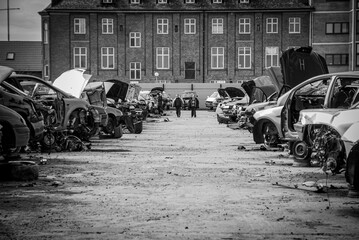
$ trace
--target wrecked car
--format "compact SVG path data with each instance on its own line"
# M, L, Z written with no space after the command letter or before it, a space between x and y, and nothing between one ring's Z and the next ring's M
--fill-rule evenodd
M285 103L281 112L281 130L285 140L290 143L289 144L290 149L296 158L301 159L305 159L310 158L310 152L306 150L308 148L299 139L297 129L295 129L295 124L298 123L301 111L307 109L347 109L355 104L359 99L358 93L359 85L359 72L342 72L340 73L324 74L310 79L299 85L291 91Z
M221 88L218 89L219 94L225 98L226 99L219 103L216 109L216 114L218 123L223 123L236 122L237 120L237 111L243 107L244 106L248 105L249 101L249 96L245 93L244 89L242 89L234 87L228 87L223 89Z
M154 87L156 88L152 88L149 94L153 96L154 98L160 93L162 94L163 108L169 110L172 106L172 102L173 100L170 95L166 93L162 87Z
M22 116L26 123L26 124L30 131L30 137L29 144L35 144L42 139L44 132L44 119L41 112L38 108L43 106L37 104L33 99L24 92L13 86L12 84L19 85L17 81L9 77L14 73L14 70L10 68L4 66L0 66L0 104L1 104L15 111Z
M26 124L25 120L15 111L5 106L0 104L0 154L4 156L10 155L15 152L19 152L21 148L27 146L30 138L30 131Z
M122 124L122 128L125 134L127 130L128 132L138 134L142 132L143 128L143 119L142 121L143 114L142 110L135 99L128 98L128 91L132 92L131 88L132 89L136 90L137 94L130 94L131 96L133 95L134 97L139 95L140 88L135 88L134 86L122 81L115 79L110 79L103 82L105 87L106 95L108 106L114 107L120 110L124 114L120 118L120 124Z
M108 117L105 125L101 122L100 126L103 133L110 137L117 138L122 138L123 131L120 122L121 118L123 115L122 111L118 109L113 107L107 106L107 101L105 87L103 82L92 82L87 84L83 92L81 97L87 101L93 106L97 106L104 109Z
M251 119L251 123L253 126L253 137L255 142L267 144L268 143L272 146L274 146L283 142L284 134L282 131L281 117L278 113L278 111L289 95L287 94L289 90L294 88L299 89L304 85L298 86L311 77L312 77L328 73L328 69L324 58L319 54L313 51L311 47L302 47L300 48L291 48L282 53L280 60L283 83L281 90L278 93L279 98L276 104L272 106L276 107L272 112L271 107L264 105L267 109L263 109L261 113L253 115ZM280 86L274 82L274 85L277 85L277 92ZM267 73L272 76L274 74L270 72ZM267 143L265 139L271 140ZM276 79L275 77L271 77L271 79ZM265 126L270 126L270 130L269 128ZM256 110L252 111L256 113Z
M359 156L359 102L357 102L349 109L313 109L301 110L298 122L294 124L299 139L297 148L301 148L299 152L303 154L298 157L305 157L310 154L310 161L312 165L319 165L325 172L330 171L335 174L340 173L342 169L346 169L346 179L349 184L349 190L356 192L356 196L359 196L359 170L358 166Z
M45 127L45 132L41 142L42 147L47 149L58 148L57 139L59 135L63 136L72 135L83 141L87 141L93 136L98 133L100 122L99 113L88 103L85 100L79 99L81 93L90 76L83 74L84 70L75 69L66 72L59 76L52 84L40 78L31 75L15 74L11 75L7 81L12 82L25 91L35 101L40 105L45 106L39 109L44 117ZM63 87L67 92L58 87Z

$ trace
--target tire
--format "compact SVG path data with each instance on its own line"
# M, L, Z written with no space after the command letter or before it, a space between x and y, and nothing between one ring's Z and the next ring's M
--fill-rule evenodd
M134 123L134 133L136 134L140 134L142 132L143 128L143 122L141 121L136 121L138 122Z
M38 179L39 174L39 170L38 165L31 161L9 161L11 162L4 163L0 163L0 179L3 180L28 181L30 181Z
M352 190L356 192L359 197L359 152L359 150L357 146L355 150L350 152L349 157L346 164L346 171L345 176L347 181L349 185L349 190Z
M303 141L297 141L296 143L295 141L292 147L292 151L295 158L295 159L300 160L308 160L311 158L312 150L308 145L308 144Z
M280 143L279 136L277 129L273 123L268 121L264 123L263 122L262 129L263 143L267 146L271 147L275 147Z
M109 134L114 135L115 129L117 125L116 121L113 117L109 117L107 125L103 127L103 131L107 134Z

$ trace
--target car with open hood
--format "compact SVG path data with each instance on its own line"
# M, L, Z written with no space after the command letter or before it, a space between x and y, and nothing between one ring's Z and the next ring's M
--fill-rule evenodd
M5 106L0 104L0 154L5 157L10 154L14 152L18 152L21 148L27 146L30 138L30 131L26 124L26 123L22 116L15 111Z
M155 98L159 93L162 95L162 99L164 108L168 110L172 107L172 103L173 99L172 98L169 94L165 92L163 87L156 87L151 89L150 94L151 95Z
M237 111L243 107L243 106L247 106L249 103L249 96L246 94L244 89L235 87L228 87L224 88L219 88L218 91L220 95L225 97L225 99L219 103L216 109L217 122L222 123L226 123L233 122L237 121Z
M63 132L70 134L75 135L82 140L88 140L93 136L98 133L100 122L100 118L99 114L94 107L84 100L79 98L83 90L91 76L84 74L84 70L78 69L74 69L65 72L58 77L53 83L48 82L35 76L22 74L12 74L6 81L16 87L19 93L26 91L26 95L32 99L37 103L38 109L44 117L45 127L45 133L41 141L44 148L52 148L56 146L56 133Z
M125 133L127 132L127 129L130 133L134 133L138 134L142 132L143 126L143 111L137 100L141 89L138 85L133 85L117 79L110 79L103 81L105 89L108 106L118 108L123 114L120 118L120 123Z
M302 87L303 82L309 81L309 78L328 73L328 69L324 57L313 51L311 47L302 47L300 48L290 48L283 53L280 59L283 82L282 88L278 93L279 98L274 104L264 105L263 109L259 111L259 107L263 107L263 104L257 108L252 108L253 116L250 120L253 127L251 129L253 133L253 138L256 143L263 143L267 145L274 146L283 142L285 136L282 131L281 116L278 112L282 107L289 96L287 93L293 91L289 89L297 88L295 91ZM274 81L274 85L278 85ZM275 79L273 76L271 79ZM258 110L260 113L257 114Z
M86 86L81 96L81 98L89 102L93 106L98 108L95 109L103 109L107 114L107 120L105 125L102 120L100 126L103 133L110 137L121 138L123 131L120 122L121 118L123 114L121 110L107 105L107 100L104 82L89 82Z
M44 119L41 112L38 108L38 104L29 96L24 92L20 90L14 86L20 84L11 76L14 76L14 69L4 66L0 66L0 104L1 104L17 112L25 121L27 126L30 131L30 137L29 144L35 143L42 139L44 131Z

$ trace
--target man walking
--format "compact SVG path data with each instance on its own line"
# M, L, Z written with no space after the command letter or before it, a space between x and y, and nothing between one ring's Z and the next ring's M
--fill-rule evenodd
M180 98L178 94L177 94L175 99L173 105L176 109L176 113L177 117L180 117L181 115L181 109L183 105L182 99Z
M199 102L195 95L192 95L192 98L189 102L189 107L191 110L191 117L196 117L196 110L199 106Z

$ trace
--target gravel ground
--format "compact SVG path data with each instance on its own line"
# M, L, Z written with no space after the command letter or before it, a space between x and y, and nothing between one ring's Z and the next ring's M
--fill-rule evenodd
M319 168L296 167L292 166L293 162L286 151L259 151L257 145L253 144L251 134L245 130L233 130L222 124L218 124L214 112L208 111L197 111L197 118L190 118L190 111L182 111L182 118L177 118L174 111L168 111L167 116L147 119L142 134L126 134L120 139L92 139L92 150L81 152L66 152L37 155L26 155L22 158L37 161L39 157L47 160L47 165L39 165L40 175L39 180L28 182L0 182L0 239L178 239L359 239L359 199L348 198L344 174L334 176L323 174ZM323 186L322 190L302 185L314 182ZM245 146L247 150L239 150L237 146Z

